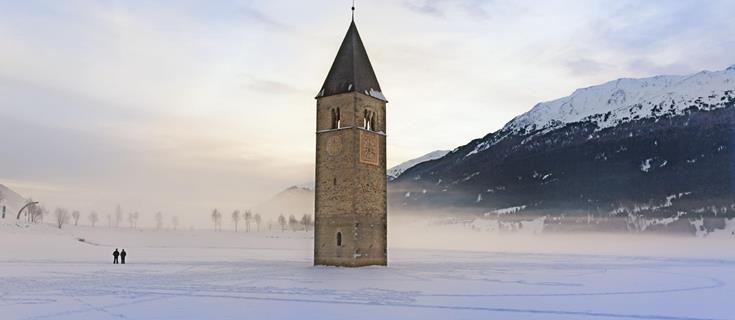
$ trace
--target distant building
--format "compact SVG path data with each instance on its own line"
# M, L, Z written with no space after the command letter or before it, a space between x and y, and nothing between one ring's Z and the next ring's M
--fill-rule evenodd
M353 19L325 81L317 96L316 166L315 205L314 264L353 267L371 265L387 265L386 126L386 102Z

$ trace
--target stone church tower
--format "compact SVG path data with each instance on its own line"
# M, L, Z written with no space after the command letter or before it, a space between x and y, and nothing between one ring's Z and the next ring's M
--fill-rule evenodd
M325 81L317 96L315 207L314 264L353 267L371 265L387 265L386 123L386 102L353 19Z

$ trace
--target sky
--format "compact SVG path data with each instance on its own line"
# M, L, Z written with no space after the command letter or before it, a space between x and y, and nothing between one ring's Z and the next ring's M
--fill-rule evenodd
M205 222L212 207L227 211L252 207L288 186L314 180L315 99L350 22L350 0L178 1L0 1L0 182L51 207L59 206L86 211L112 212L116 205L152 218L155 211L181 216L183 226ZM735 63L735 1L524 1L460 0L357 0L356 22L389 105L387 109L388 159L389 167L438 149L453 149L494 131L539 102L567 96L576 89L624 77L641 77L723 69Z

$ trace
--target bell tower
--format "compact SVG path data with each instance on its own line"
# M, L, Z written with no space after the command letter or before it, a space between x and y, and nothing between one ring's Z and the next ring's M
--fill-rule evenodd
M386 100L381 90L353 18L324 83L317 96L315 207L314 264L352 267L387 264L386 123Z

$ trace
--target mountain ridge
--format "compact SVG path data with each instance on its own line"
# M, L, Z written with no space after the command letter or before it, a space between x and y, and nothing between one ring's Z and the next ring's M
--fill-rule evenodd
M470 156L482 151L510 134L524 134L529 133L542 134L574 122L594 122L601 129L640 119L684 114L695 103L700 109L711 110L724 107L735 94L735 65L721 71L701 71L694 74L677 76L671 75L640 78L621 78L596 85L577 89L569 96L538 103L530 110L514 118L499 130L486 136L499 133L495 140L488 140L466 155Z
M414 166L420 163L440 158L450 152L450 150L436 150L421 156L401 163L387 170L388 180L390 181L394 180L400 176L404 172Z

